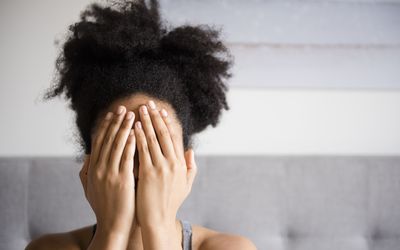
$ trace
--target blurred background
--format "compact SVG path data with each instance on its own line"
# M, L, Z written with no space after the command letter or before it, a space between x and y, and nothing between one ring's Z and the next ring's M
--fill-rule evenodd
M257 0L202 0L161 0L160 4L163 17L172 25L189 24L209 24L222 29L222 35L234 56L233 77L229 83L228 103L232 109L222 114L220 125L196 136L195 152L199 154L344 155L400 155L400 0L283 0L277 1ZM0 132L0 156L73 156L76 152L76 145L73 136L75 130L72 113L64 100L59 99L43 103L40 98L45 88L49 87L54 72L54 64L58 50L55 40L62 41L69 25L78 20L79 14L90 2L82 0L40 0L36 1L2 0L0 4L0 111L1 115Z

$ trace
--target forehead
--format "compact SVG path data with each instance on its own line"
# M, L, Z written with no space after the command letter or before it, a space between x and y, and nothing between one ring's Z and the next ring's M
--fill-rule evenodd
M139 108L143 105L147 105L149 100L153 100L156 105L156 109L160 111L163 107L167 111L169 116L172 121L172 126L180 132L177 134L181 134L181 127L176 115L174 108L170 104L166 102L145 94L141 93L135 93L135 94L125 97L116 100L109 105L102 113L101 118L109 111L115 113L119 106L122 105L126 107L127 111L131 111L135 113L135 122L141 120L139 112Z

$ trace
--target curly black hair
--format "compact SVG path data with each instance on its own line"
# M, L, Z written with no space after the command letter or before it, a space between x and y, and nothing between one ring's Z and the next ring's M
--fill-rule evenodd
M55 63L56 71L52 86L46 90L43 99L47 100L64 93L70 101L69 107L75 112L75 119L79 134L80 151L91 154L91 135L99 115L115 100L137 93L142 93L166 102L172 105L182 126L184 149L192 147L192 135L203 130L210 124L214 127L218 124L222 109L230 110L225 97L228 87L224 81L233 75L228 71L233 63L233 57L219 37L221 31L205 24L193 26L187 24L174 28L168 26L161 21L159 11L159 4L157 0L150 0L150 7L147 6L144 0L114 2L108 6L102 6L97 3L92 3L80 13L80 21L69 26L69 32Z

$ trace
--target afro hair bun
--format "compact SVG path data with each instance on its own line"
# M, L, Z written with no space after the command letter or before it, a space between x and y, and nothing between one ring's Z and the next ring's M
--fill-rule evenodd
M210 124L215 127L218 123L220 114L222 108L229 109L226 99L225 92L229 89L222 79L233 76L228 71L232 63L232 56L224 45L219 39L219 32L209 26L205 25L191 26L185 25L176 28L171 31L161 39L161 50L170 66L176 70L186 87L188 96L192 104L191 108L194 121L194 132L201 131ZM223 56L220 59L217 55Z
M218 123L222 109L229 109L225 94L228 89L223 79L233 76L228 71L233 63L233 57L219 38L220 31L207 25L168 27L160 20L158 0L149 0L151 7L147 6L144 0L121 0L119 1L109 1L112 5L104 6L97 3L92 3L80 13L80 20L69 26L69 33L56 61L56 67L58 76L55 80L56 84L45 93L44 99L49 99L63 93L71 100L71 108L77 112L76 120L86 153L90 151L90 135L97 117L107 106L117 99L140 91L170 102L176 109L184 130L185 143L190 141L187 137L203 130L210 124L215 127Z

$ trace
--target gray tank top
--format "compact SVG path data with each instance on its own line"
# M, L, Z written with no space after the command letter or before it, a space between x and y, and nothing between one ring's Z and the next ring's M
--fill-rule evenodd
M192 228L190 223L189 222L189 221L184 220L180 220L180 222L182 226L182 249L185 250L192 250ZM93 225L92 236L92 240L96 230L97 224L95 224Z
M184 220L180 220L182 227L182 249L185 250L192 250L192 230L191 225L188 221Z

